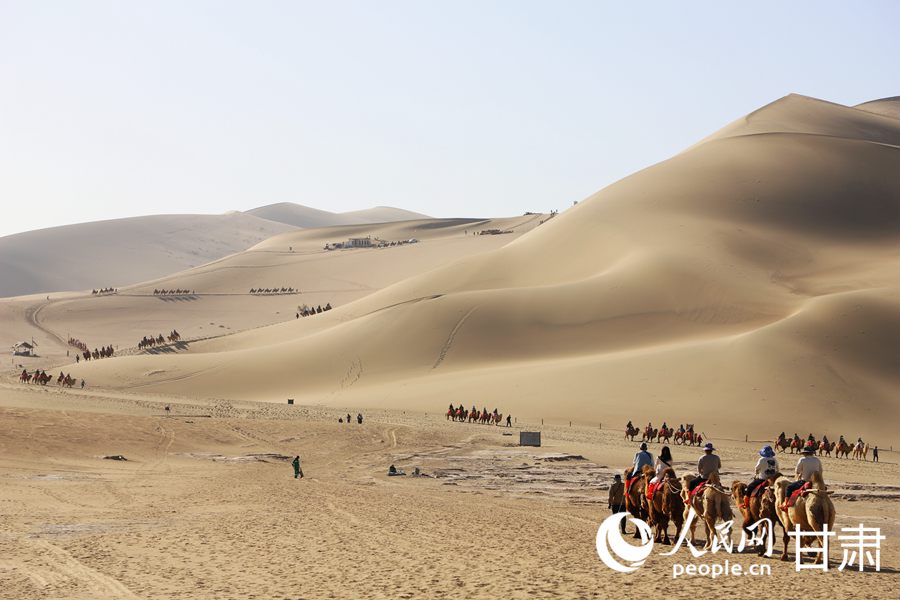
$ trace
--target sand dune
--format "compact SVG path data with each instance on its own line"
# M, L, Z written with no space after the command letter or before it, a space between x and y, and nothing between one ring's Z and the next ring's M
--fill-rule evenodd
M116 295L97 297L84 293L52 294L49 303L44 296L0 300L0 346L8 347L18 341L34 339L39 345L40 359L17 359L26 367L66 362L66 341L70 336L83 341L93 348L110 344L127 354L142 337L177 330L188 340L209 338L295 319L298 305L342 306L403 279L471 255L498 248L537 226L546 215L531 215L505 219L437 219L298 230L270 238L253 247L196 268L119 289ZM388 242L415 239L418 243L383 248L325 251L324 244L368 236ZM269 295L249 295L251 288L293 288L300 293ZM159 290L186 289L196 293L160 297L152 292ZM479 229L498 229L512 232L505 235L471 235ZM221 342L224 347L230 347L230 339Z
M230 213L221 215L159 215L94 222L31 231L0 238L0 297L69 290L79 290L104 287L119 287L197 266L247 248L268 237L289 230L291 226L239 213Z
M836 415L844 427L861 434L894 436L892 423L900 414L894 398L900 387L900 355L895 348L900 318L900 203L900 120L801 96L789 96L739 120L677 156L624 179L509 244L396 283L314 320L293 322L192 346L192 354L166 357L133 357L80 368L77 372L106 385L139 385L158 391L278 400L297 395L311 402L349 402L414 407L487 397L520 413L564 419L572 415L595 420L643 419L709 422L732 433L767 434L776 424L833 431Z
M859 104L855 108L895 118L900 118L900 97L891 97Z
M249 210L244 213L269 220L283 223L298 227L308 228L327 227L337 225L349 225L373 223L381 223L429 218L425 215L393 207L382 206L361 210L342 213L336 213L287 202L283 202L264 206Z

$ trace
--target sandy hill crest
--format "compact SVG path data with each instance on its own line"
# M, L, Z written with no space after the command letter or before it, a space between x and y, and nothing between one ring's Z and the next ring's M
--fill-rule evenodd
M350 225L399 221L428 218L426 215L393 207L381 206L363 210L340 213L336 213L287 202L283 202L264 206L245 211L248 214L269 220L304 228L328 227L338 225Z
M221 215L156 215L83 223L38 230L0 237L0 297L67 290L79 290L104 287L119 287L197 266L247 248L269 237L290 230L291 226L240 213L230 213Z

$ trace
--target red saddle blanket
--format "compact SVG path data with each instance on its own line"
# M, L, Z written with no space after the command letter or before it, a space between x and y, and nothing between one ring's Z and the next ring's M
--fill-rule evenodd
M789 508L793 506L798 498L807 494L811 489L811 482L805 482L801 487L794 491L791 495L787 500L785 504L786 507Z
M705 488L707 484L706 482L703 482L699 484L699 485L689 492L689 502L692 502L693 499L696 494L700 492Z
M753 491L751 495L753 497L758 497L762 496L763 492L769 485L768 481L764 481L758 485Z
M650 482L652 483L648 483L646 497L647 495L648 500L652 500L654 494L657 488L658 489L662 482L658 482L654 483Z
M626 494L630 492L633 485L642 477L639 475L628 479L625 486Z

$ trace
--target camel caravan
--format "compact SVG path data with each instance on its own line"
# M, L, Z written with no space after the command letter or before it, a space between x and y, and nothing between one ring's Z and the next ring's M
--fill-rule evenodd
M50 375L47 375L45 371L36 369L33 373L30 374L24 369L19 378L20 382L25 383L30 383L38 385L45 385L54 378Z
M273 288L252 288L248 291L250 295L276 295L297 294L301 291L292 287L275 287Z
M700 446L703 440L702 434L694 432L694 424L680 425L677 429L668 427L665 421L660 428L654 428L650 422L646 425L642 431L635 427L630 420L625 427L625 439L635 441L636 436L641 433L641 442L645 442L670 443L670 439L677 445L681 445Z
M183 289L178 288L178 289L153 289L153 295L158 296L191 296L196 294L194 290Z
M69 345L81 351L81 354L75 353L76 364L82 359L86 361L92 360L98 360L102 358L112 357L114 355L115 351L111 345L95 348L92 352L85 343L78 339L71 336L68 341Z
M485 406L480 412L474 404L471 410L466 409L462 404L457 408L450 404L446 413L447 420L464 423L491 424L497 426L501 425L503 418L503 414L498 412L497 407L490 413ZM506 421L506 427L512 427L511 416L507 414Z
M20 382L25 383L30 383L44 386L54 378L43 370L36 370L30 374L24 369L19 378ZM60 373L56 380L58 386L72 388L78 380L69 374Z
M92 295L96 296L114 294L118 293L118 289L110 287L110 288L92 289Z
M315 307L311 307L306 305L299 306L297 311L296 318L306 317L332 310L332 307L330 303L328 303L323 307L319 305Z
M676 541L683 535L695 545L695 527L702 522L705 532L705 550L716 546L731 547L730 532L727 527L716 528L719 522L726 523L734 518L733 501L742 517L742 529L759 555L772 555L776 525L782 528L783 549L780 559L788 560L789 533L799 527L802 532L821 532L826 525L832 530L835 520L835 508L824 480L822 464L811 445L803 447L792 478L781 473L773 446L767 445L759 450L753 479L748 482L734 480L729 489L724 486L718 474L723 465L711 442L705 444L695 472L676 475L669 446L664 446L656 459L647 451L647 443L643 441L631 467L616 475L610 491L610 507L619 512L623 511L651 525L657 543L670 544L669 525L674 525ZM690 518L689 532L682 531ZM637 528L633 537L641 537ZM805 550L802 559L809 557Z
M788 439L783 431L774 441L774 447L784 454L788 449L790 454L799 453L806 448L812 448L814 452L821 456L831 457L833 452L835 457L867 461L870 447L860 436L855 443L847 442L842 434L837 441L829 441L827 435L823 435L822 440L817 440L811 432L806 440L802 440L796 432L792 438Z
M161 333L157 336L145 336L138 342L137 347L140 350L151 348L167 343L173 343L179 341L181 337L177 330L173 329L168 336L164 337Z

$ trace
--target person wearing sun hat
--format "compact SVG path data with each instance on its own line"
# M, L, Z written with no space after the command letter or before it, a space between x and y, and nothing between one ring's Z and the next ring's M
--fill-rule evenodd
M718 471L721 467L721 461L718 455L714 454L715 448L711 442L707 442L704 447L704 454L698 461L698 470L699 476L690 481L689 487L689 491L693 491L697 486L706 481L713 475L718 475Z
M814 448L806 446L801 451L801 457L798 462L796 468L797 481L787 485L785 498L789 498L793 492L803 486L804 483L811 481L813 472L823 473L823 469L821 461L814 454Z
M779 469L774 450L771 445L765 445L758 453L760 457L756 463L755 472L755 478L749 483L744 492L742 508L748 508L750 497L756 488L767 480L774 477L779 473Z

